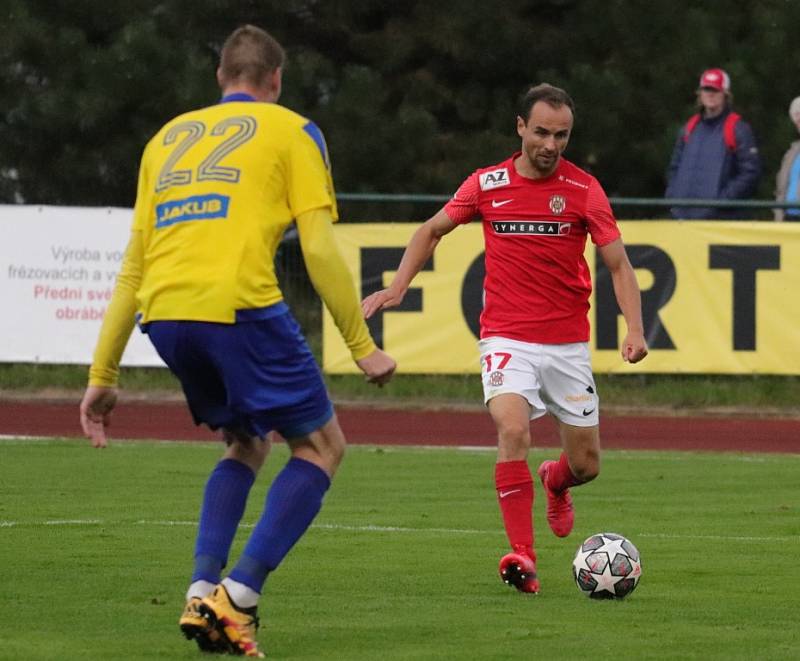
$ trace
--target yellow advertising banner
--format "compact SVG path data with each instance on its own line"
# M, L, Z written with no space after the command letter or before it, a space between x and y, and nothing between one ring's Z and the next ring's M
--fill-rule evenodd
M590 313L593 365L595 372L771 374L800 374L800 224L759 222L620 221L619 225L642 291L643 319L651 355L634 367L623 362L618 351L626 326L617 306L608 273L590 242L585 253L594 283ZM473 223L457 229L442 239L432 259L415 278L401 306L376 315L369 323L373 337L396 359L401 373L474 373L479 370L477 346L478 320L482 304L483 242L481 223ZM362 297L389 284L407 243L419 224L403 223L342 224L335 228L338 244L351 270L357 290ZM327 310L323 322L323 367L329 374L358 372Z

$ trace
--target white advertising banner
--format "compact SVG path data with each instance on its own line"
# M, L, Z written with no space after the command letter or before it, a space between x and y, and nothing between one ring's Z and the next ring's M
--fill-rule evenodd
M26 362L90 364L101 322L112 293L129 235L132 213L131 209L0 205L0 299L3 311L0 317L0 362ZM164 366L146 336L135 328L122 360L124 366Z

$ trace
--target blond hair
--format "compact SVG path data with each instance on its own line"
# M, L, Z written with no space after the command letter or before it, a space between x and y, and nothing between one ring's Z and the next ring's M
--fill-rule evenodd
M219 69L222 80L227 84L238 82L259 85L265 76L282 67L285 61L285 52L279 43L266 31L253 25L245 25L236 29L226 40L222 49Z

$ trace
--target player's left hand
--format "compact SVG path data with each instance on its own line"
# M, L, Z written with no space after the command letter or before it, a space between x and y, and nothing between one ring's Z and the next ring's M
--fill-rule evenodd
M92 442L92 446L96 448L103 448L107 446L107 440L105 430L110 424L111 413L117 401L117 389L113 387L88 386L80 405L80 421L84 433Z
M647 356L648 350L646 341L642 332L628 332L623 342L621 352L623 360L630 363L637 363Z
M398 294L388 288L377 291L363 299L361 303L362 313L365 319L371 318L377 311L397 306L401 304L405 295L405 291Z

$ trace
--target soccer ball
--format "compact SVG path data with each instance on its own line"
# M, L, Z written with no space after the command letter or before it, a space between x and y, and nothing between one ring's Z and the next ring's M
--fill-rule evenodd
M618 534L605 532L592 535L583 542L577 550L573 562L573 576L580 591L590 598L601 599L622 599L634 591L641 577L642 567L639 551L629 540Z

